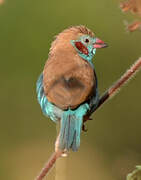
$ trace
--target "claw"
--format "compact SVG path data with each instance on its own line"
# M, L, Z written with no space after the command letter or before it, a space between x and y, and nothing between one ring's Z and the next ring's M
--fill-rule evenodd
M82 129L84 132L87 132L87 130L85 126L85 124L83 124Z

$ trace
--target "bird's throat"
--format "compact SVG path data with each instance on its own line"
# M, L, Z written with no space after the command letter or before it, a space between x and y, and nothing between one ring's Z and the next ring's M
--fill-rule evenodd
M86 61L93 67L94 67L92 60L94 55L89 53L88 55L82 54L83 53L78 53L80 57Z

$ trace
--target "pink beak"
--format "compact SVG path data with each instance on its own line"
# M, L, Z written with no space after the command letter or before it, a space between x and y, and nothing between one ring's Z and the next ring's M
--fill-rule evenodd
M97 48L95 49L100 48L104 48L109 46L103 41L97 38L96 37L96 42L94 44L94 48Z

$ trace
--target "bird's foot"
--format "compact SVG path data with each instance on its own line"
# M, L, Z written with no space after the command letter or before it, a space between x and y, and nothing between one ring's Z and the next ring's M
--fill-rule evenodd
M85 115L83 120L83 124L82 129L84 132L87 132L87 128L85 126L85 122L89 120L92 120L92 117L91 119L89 115Z
M84 118L83 122L84 121L85 122L89 120L92 120L92 117L91 119L89 115L85 115Z
M82 130L85 132L87 132L87 130L85 124L83 122Z

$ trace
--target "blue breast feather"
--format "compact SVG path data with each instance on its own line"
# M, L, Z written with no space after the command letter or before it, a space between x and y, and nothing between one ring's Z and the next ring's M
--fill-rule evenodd
M77 150L80 145L80 135L82 127L83 121L83 116L86 115L87 112L93 108L94 109L97 105L99 97L98 94L98 90L96 87L96 92L94 96L92 97L90 101L82 104L77 108L74 110L69 109L67 110L63 110L54 105L48 101L46 96L45 95L43 85L43 74L41 74L38 79L36 86L36 89L38 101L44 114L45 115L49 117L52 121L56 122L60 120L61 120L61 125L59 143L59 148L63 150L66 149L68 150L71 149L74 151L78 151ZM96 80L96 84L97 86L97 82Z

